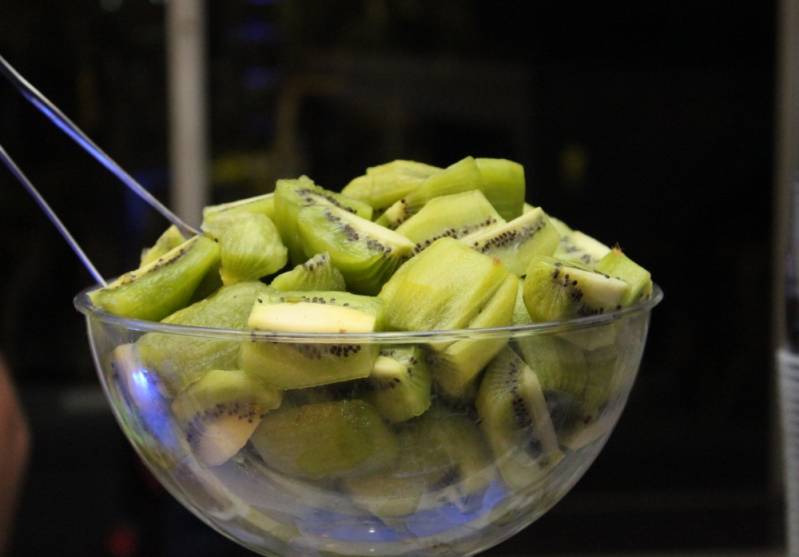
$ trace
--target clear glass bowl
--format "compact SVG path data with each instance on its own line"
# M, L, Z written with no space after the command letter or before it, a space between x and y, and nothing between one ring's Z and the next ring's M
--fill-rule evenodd
M218 532L259 554L289 556L330 555L472 555L505 540L543 515L573 487L602 449L621 414L637 374L646 339L651 309L662 300L662 291L657 286L650 300L615 312L560 322L488 329L360 334L284 334L179 326L114 317L92 305L85 290L75 298L75 306L86 317L91 348L101 382L116 417L130 442L161 483L187 508ZM235 439L217 438L220 432L177 417L167 378L223 353L236 354L244 344L312 355L340 347L355 347L363 353L416 345L432 367L441 348L460 341L474 343L475 353L498 350L521 380L506 380L483 397L485 407L479 412L473 398L453 400L434 391L432 406L423 416L402 423L376 422L359 415L351 421L354 429L339 439L337 426L327 426L324 412L311 425L319 435L261 435L269 415L305 405L340 409L341 400L370 400L365 380L345 382L309 390L285 392L279 409L250 417L252 426L236 429ZM223 446L231 456L219 462L205 453L201 436ZM141 345L154 340L159 347L157 362L142 356ZM314 471L294 466L304 457ZM352 468L338 466L345 455ZM209 400L192 401L206 409ZM386 436L393 438L390 452L386 447Z

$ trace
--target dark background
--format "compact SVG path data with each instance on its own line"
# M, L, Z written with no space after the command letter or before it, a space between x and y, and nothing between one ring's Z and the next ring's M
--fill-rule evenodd
M467 154L513 158L526 165L529 201L609 244L617 243L652 272L667 298L655 311L640 376L620 425L591 471L551 513L489 554L625 552L779 547L782 533L779 489L775 485L771 343L776 9L772 2L668 2L629 10L597 4L406 0L388 1L233 0L208 3L210 114L213 195L215 202L270 191L276 177L306 173L328 188L337 189L368 166L400 157L446 166ZM169 498L138 463L100 395L81 317L72 309L71 298L91 280L22 189L2 170L0 180L0 348L11 363L33 431L34 447L11 554L22 556L244 555L243 551L205 527ZM156 0L3 1L0 11L0 52L141 182L168 203L164 5ZM0 140L53 205L103 273L112 276L136 265L140 246L151 243L165 225L6 85L0 82Z

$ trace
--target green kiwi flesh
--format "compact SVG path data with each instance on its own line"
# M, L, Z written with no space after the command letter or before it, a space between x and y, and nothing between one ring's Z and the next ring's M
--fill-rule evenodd
M203 217L204 225L219 217L229 217L236 214L245 213L252 213L261 214L271 219L274 219L274 192L218 205L208 206L203 209Z
M481 340L459 340L447 346L442 351L438 345L432 345L435 352L431 357L435 381L443 393L449 398L459 400L473 399L479 372L507 343L507 337ZM468 328L482 328L508 326L512 324L513 313L520 284L518 277L509 274L492 297L469 324Z
M302 176L297 179L285 180L277 180L274 199L274 221L279 230L282 241L287 246L292 263L296 265L304 261L308 256L303 248L297 227L297 219L301 208L318 205L336 207L344 211L357 215L366 220L371 220L373 210L371 206L359 200L351 199L344 195L330 191L318 186L307 176Z
M221 264L219 271L223 284L227 285L239 282L257 280L262 277L272 274L284 267L287 261L287 250L282 242L277 228L269 217L259 213L239 212L231 216L217 217L205 224L205 231L219 241Z
M347 186L342 189L342 194L369 204L377 211L384 210L421 185L427 177L442 170L440 168L422 163L405 160L396 160L391 162L368 168L365 175L354 178Z
M549 216L550 222L554 225L556 229L561 236L565 236L573 232L571 227L561 220L550 215ZM534 209L532 206L525 204L524 212L528 212Z
M224 463L237 453L247 442L265 414L281 405L281 392L263 383L241 370L210 370L179 394L171 404L174 416L185 430L188 441L200 461L212 466Z
M474 190L461 193L437 197L431 200L417 213L399 226L395 231L414 242L414 253L420 252L441 237L460 238L476 232L503 224L504 220L479 190Z
M481 421L481 427L494 454L496 465L505 483L512 489L522 489L542 481L546 475L562 457L557 438L540 383L536 375L514 351L507 346L488 366L477 396L476 405Z
M168 252L186 241L186 239L176 226L172 225L166 229L156 241L154 245L142 251L140 262L140 267L146 265L151 262L156 260Z
M650 273L625 255L620 248L616 247L608 252L605 256L596 263L595 270L625 281L630 287L621 301L621 306L627 306L643 299L647 299L651 296L653 287Z
M463 237L462 241L477 251L486 255L498 258L509 270L519 276L524 274L530 260L534 257L540 255L552 255L556 249L560 240L560 235L540 207L502 225Z
M523 280L519 282L519 286L517 291L517 295L513 311L512 322L513 325L528 325L534 323L524 303L524 284Z
M280 472L296 477L311 479L340 478L374 473L386 469L392 465L398 454L398 444L395 435L387 428L378 412L367 402L360 400L344 400L289 407L271 412L264 417L250 440L253 446L267 465Z
M483 179L475 159L469 156L428 177L421 185L403 198L409 215L414 214L420 210L422 206L435 197L468 191L481 189Z
M250 342L244 342L241 347L240 366L269 384L282 389L298 389L364 378L370 375L379 351L379 345L366 343L344 344L279 342L255 338ZM250 329L281 333L339 333L343 332L368 333L381 329L383 318L383 304L375 298L340 292L271 292L256 299L248 320Z
M553 256L558 259L565 261L574 261L586 266L591 269L594 269L597 262L607 255L611 251L608 247L597 240L579 231L572 231L562 236L558 247Z
M283 291L343 291L347 289L344 278L340 271L333 266L328 253L324 252L315 255L293 269L280 274L272 280L270 286L276 290Z
M395 423L406 421L422 414L431 406L431 375L421 349L417 346L398 346L382 349L374 364L369 380L372 389L367 398L384 418Z
M383 287L378 296L385 304L387 328L401 330L433 330L465 328L485 306L509 275L508 270L497 260L478 253L457 240L450 238L442 238L403 264Z
M504 159L490 158L476 158L475 161L482 177L482 190L488 200L496 209L503 219L508 220L515 219L523 213L525 193L525 176L523 166L516 162Z
M325 252L329 253L332 264L341 272L349 289L354 292L364 294L376 294L383 284L412 252L413 243L403 236L365 219L333 206L311 206L300 210L297 220L297 227L307 256Z
M170 393L178 393L209 369L235 369L238 365L240 341L151 332L141 337L136 344L143 363L156 371ZM250 313L257 298L266 294L271 290L261 282L244 282L220 288L215 294L178 311L165 318L162 322L168 324L245 330Z
M524 302L532 319L537 322L562 320L574 317L600 314L620 308L629 288L626 282L561 261L551 257L540 256L533 259L528 266L524 283Z
M159 320L188 304L193 294L208 270L219 262L219 248L214 241L203 236L195 236L174 248L155 260L135 270L122 275L107 286L94 291L89 296L94 304L110 313L123 317L155 321Z

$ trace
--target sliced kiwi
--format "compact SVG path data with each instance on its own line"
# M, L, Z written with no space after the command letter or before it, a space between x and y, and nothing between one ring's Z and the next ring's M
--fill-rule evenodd
M392 465L398 454L398 444L395 436L386 426L378 412L367 402L360 400L344 400L289 407L267 414L249 441L267 464L274 469L291 476L312 479L337 478L367 474L386 469Z
M473 320L507 278L509 272L499 261L476 252L457 240L450 238L441 238L402 265L382 289L378 297L385 302L386 321L387 327L402 330L427 330L464 328Z
M136 342L143 362L150 368L157 371L168 392L176 393L182 390L190 383L198 379L202 373L210 369L233 369L237 367L240 341L219 339L153 332L145 335ZM257 297L265 295L271 290L261 282L246 282L223 287L210 297L195 303L165 318L162 322L169 324L237 329L247 329L247 320Z
M342 210L359 216L369 221L372 217L372 207L365 203L325 189L318 186L307 176L302 176L297 179L277 181L274 200L274 221L280 232L281 239L288 249L291 260L295 265L304 261L308 256L304 250L297 226L297 219L301 208L318 205L336 207Z
M418 162L406 160L396 160L377 166L368 168L365 175L355 178L342 190L342 194L369 204L377 211L385 209L421 185L427 177L442 170L437 167Z
M358 344L300 343L254 339L241 345L240 366L270 384L283 389L299 389L368 377L372 370L379 350L379 345L367 343ZM251 329L274 332L317 333L338 333L342 332L369 333L382 328L383 305L378 299L341 292L273 292L257 298L249 317L248 325Z
M549 408L551 418L561 443L575 450L594 438L584 434L599 420L613 397L617 352L615 347L589 351L578 348L574 343L552 335L537 335L515 339L514 343L522 357L538 378Z
M274 289L281 291L343 291L347 289L344 278L340 271L333 266L328 253L324 252L315 255L303 263L291 270L283 273L274 278L270 285Z
M550 222L554 225L556 229L561 236L565 236L569 234L573 231L571 227L561 220L550 215L549 216ZM525 205L524 213L534 209L534 207L526 204Z
M608 254L610 248L588 235L576 230L561 236L560 242L557 249L553 255L556 258L565 261L576 261L589 268L593 269L598 261Z
M204 225L219 217L228 217L235 214L246 213L253 213L262 214L270 219L274 219L274 192L218 205L208 206L203 209L203 215Z
M599 314L619 308L630 287L624 281L579 267L572 263L562 262L551 257L540 256L533 259L528 266L524 283L524 302L532 319L536 322L561 320L572 317Z
M214 241L203 236L195 236L169 251L157 259L135 270L121 276L107 286L92 292L89 296L95 305L115 315L139 319L157 321L188 304L194 292L209 269L219 262L219 248Z
M154 245L142 251L140 262L140 266L144 266L151 262L156 260L168 252L186 241L186 239L176 226L172 225L166 229L156 241Z
M333 206L312 206L301 209L297 218L297 227L306 255L310 256L317 253L328 252L334 266L339 269L351 291L364 294L376 294L384 283L413 249L413 243L403 236L363 218Z
M630 288L620 302L624 307L651 296L653 286L650 273L625 255L620 248L615 247L596 263L595 270L620 279L629 284Z
M467 192L438 197L431 200L417 213L398 227L395 231L414 242L414 253L420 252L441 237L460 238L479 231L497 226L505 222L479 189Z
M243 370L210 370L178 395L172 403L172 410L177 420L186 431L187 439L199 459L206 464L214 466L224 463L234 455L245 445L265 413L280 406L281 392L261 382Z
M541 481L562 456L540 383L536 375L515 352L507 347L489 365L481 383L476 402L482 429L493 451L496 464L505 483L512 489L522 489Z
M560 240L560 235L540 207L504 224L490 229L480 231L465 237L462 241L479 252L497 258L512 272L519 276L524 274L530 260L534 257L540 255L552 255L556 249Z
M488 200L505 220L511 220L521 215L523 211L525 192L525 176L523 166L516 162L504 159L488 158L476 158L475 161L482 177L482 190Z
M524 282L520 280L513 312L512 323L514 325L525 325L532 324L533 321L524 303Z
M367 398L384 418L392 422L402 422L423 414L431 405L431 377L422 350L416 345L385 348L381 350L369 378L372 389Z
M507 344L507 338L493 338L481 340L459 340L438 351L439 346L433 344L434 353L432 357L434 378L441 390L450 398L463 400L473 398L479 371ZM518 278L509 274L493 296L469 324L468 328L481 328L507 326L512 324L512 318L520 283Z
M423 184L416 188L403 198L410 214L414 214L420 210L422 206L435 197L468 191L481 189L483 182L482 176L474 158L469 156L426 178Z
M391 230L397 229L400 225L411 217L413 213L409 208L404 198L397 201L382 213L375 221L376 224L383 226Z
M205 230L219 242L221 259L220 274L223 284L233 284L237 282L250 281L272 274L284 267L287 261L287 250L282 242L277 228L269 217L259 213L239 212L231 216L219 216L205 223Z

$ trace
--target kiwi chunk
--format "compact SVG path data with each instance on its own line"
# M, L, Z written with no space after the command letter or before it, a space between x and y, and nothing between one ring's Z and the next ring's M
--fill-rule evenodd
M158 238L153 246L142 251L140 262L140 266L144 266L151 262L156 260L168 252L186 241L186 239L176 226L172 225L166 229L162 235Z
M562 457L555 432L540 383L536 375L514 351L507 347L488 366L477 396L476 404L483 431L494 453L496 464L505 483L512 489L523 489L542 480L547 473Z
M629 284L630 288L620 302L622 306L630 305L642 299L647 299L651 296L653 286L650 273L625 255L620 248L615 247L596 263L595 270L620 279Z
M384 423L378 412L367 402L360 400L345 400L290 407L266 414L251 439L252 445L268 465L276 470L291 476L312 479L339 478L377 472L385 469L392 465L398 453L397 439Z
M512 272L519 276L524 274L530 260L536 255L552 255L556 249L560 240L560 236L542 209L538 208L500 226L480 231L463 238L463 242L479 252L497 258Z
M210 370L176 397L172 403L172 410L177 420L186 431L187 439L199 459L206 464L214 466L226 462L244 446L260 422L265 413L280 406L282 393L241 370Z
M571 227L561 220L550 215L548 215L551 223L553 224L558 232L561 236L565 236L573 232ZM528 212L534 209L534 207L527 204L525 204L524 212Z
M476 252L457 240L450 238L441 238L402 265L385 285L378 296L385 304L387 328L403 330L418 330L457 329L467 327L493 296L509 275L508 271L499 261Z
M107 286L92 292L89 296L94 304L112 314L124 317L156 321L185 306L209 269L219 262L219 248L214 241L203 236L195 236L169 251L157 259L135 270L121 276Z
M432 358L435 363L433 367L435 380L441 389L448 397L456 399L473 399L478 374L481 370L507 343L506 337L481 340L459 340L447 346L442 351L435 353ZM513 313L520 284L519 278L509 274L492 297L469 324L468 328L478 328L507 326L512 324Z
M312 180L305 175L292 180L277 180L274 202L274 220L280 232L280 236L283 242L287 246L291 260L295 265L301 263L310 255L304 251L297 225L298 215L301 208L316 205L337 207L342 210L359 216L369 221L372 217L372 207L364 202L349 198L341 194L329 191L314 184Z
M514 343L523 359L538 378L549 409L551 418L561 443L575 449L594 438L585 435L584 431L598 421L613 396L617 349L613 347L590 351L582 350L563 338L552 336L538 335L515 339Z
M282 242L277 228L269 217L258 213L240 212L231 216L215 218L205 224L205 230L219 241L220 248L221 266L219 271L223 284L227 285L239 282L256 280L264 276L272 274L284 267L287 261L287 250Z
M532 324L533 321L524 303L524 282L520 281L518 286L517 295L513 311L512 324L515 325L525 325Z
M307 256L325 252L329 253L332 263L342 274L350 290L362 294L376 294L384 283L413 249L413 243L403 236L358 216L333 206L311 206L300 210L297 220L297 227Z
M387 518L408 515L425 508L439 505L443 502L451 502L462 505L467 498L480 492L487 487L492 477L488 449L479 430L471 419L439 408L432 408L429 412L400 429L397 434L399 454L393 466L379 473L345 479L344 484L357 504L381 518Z
M422 163L408 160L396 160L391 162L368 168L365 175L354 178L342 191L342 194L369 204L377 211L385 209L421 185L427 177L442 170L440 168Z
M198 379L203 372L212 369L233 369L237 367L240 341L217 339L154 332L145 334L136 343L143 362L150 368L156 370L169 392L176 393L182 390L190 383ZM162 323L203 327L216 327L243 330L247 328L247 320L257 297L267 294L271 289L259 282L243 282L221 288L213 295L176 312L164 319Z
M367 398L384 418L392 422L402 422L423 414L431 405L431 377L421 349L417 346L399 346L381 350L369 378L372 389Z
M270 285L274 289L281 291L343 291L347 289L344 278L340 271L333 266L328 253L324 252L315 255L303 263L291 270L283 273L274 278Z
M549 257L540 256L533 259L528 266L524 283L524 302L532 319L536 322L561 320L573 317L599 314L619 308L630 288L626 282Z
M561 236L560 242L553 256L558 259L565 261L574 261L586 266L591 269L594 269L597 262L610 252L610 248L590 236L579 231L571 231L566 234Z
M358 344L302 343L252 340L241 345L240 366L270 384L283 389L298 389L368 377L371 372L379 351L379 345L366 343ZM248 325L251 329L275 332L298 332L338 333L343 332L368 333L382 328L383 305L378 299L341 292L273 292L257 298L249 317Z
M482 177L482 190L488 200L505 220L511 220L521 215L523 211L525 192L525 180L524 167L519 163L505 159L487 158L476 158L475 161Z
M414 253L420 252L441 237L460 238L484 229L495 227L500 224L504 224L504 220L479 190L437 197L428 202L420 211L397 228L396 232L403 235L414 243Z
M220 217L225 218L243 213L252 213L261 214L269 218L274 220L274 192L239 200L232 202L212 206L208 206L203 209L203 215L204 225Z

